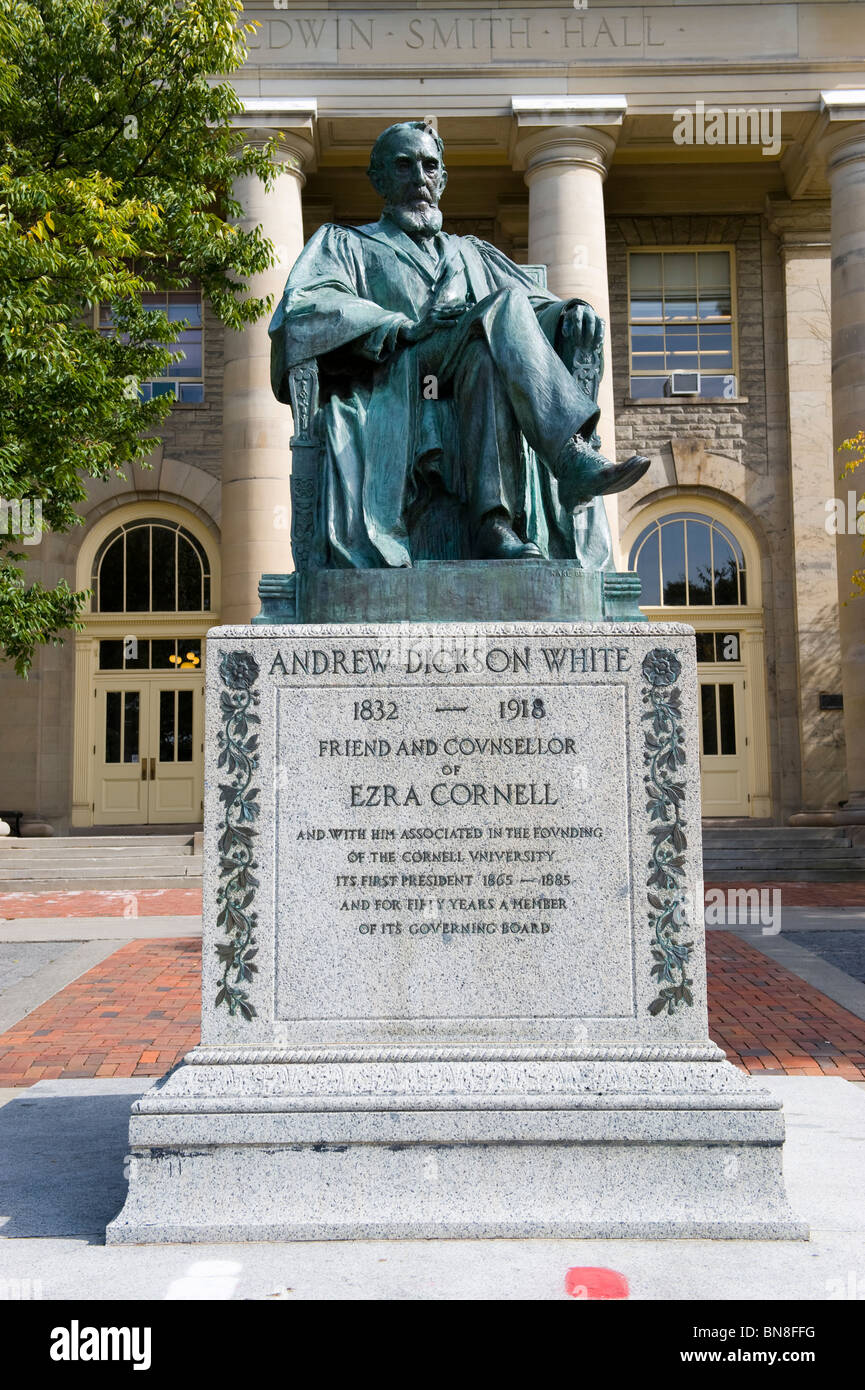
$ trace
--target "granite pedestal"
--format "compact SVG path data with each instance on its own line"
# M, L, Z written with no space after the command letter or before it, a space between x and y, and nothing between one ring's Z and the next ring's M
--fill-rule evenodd
M782 1177L783 1120L777 1101L729 1064L708 1038L702 905L697 689L693 631L679 624L436 623L216 628L208 640L202 1043L132 1108L129 1200L106 1234L109 1242L497 1236L790 1238L808 1234L787 1206Z

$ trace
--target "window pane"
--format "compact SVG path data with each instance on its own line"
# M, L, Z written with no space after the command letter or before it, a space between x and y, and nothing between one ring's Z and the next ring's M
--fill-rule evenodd
M178 389L179 401L187 403L201 403L204 399L204 387L203 383L180 383Z
M717 633L718 660L729 662L737 662L741 661L740 648L740 637L738 632Z
M126 612L149 611L150 603L149 585L150 577L150 526L138 526L126 534Z
M126 669L147 669L149 666L149 640L137 640L135 646L127 651L125 662Z
M686 523L688 550L688 603L695 606L710 605L712 601L712 579L709 526L701 522L690 521Z
M193 691L189 690L181 690L177 692L178 703L177 726L177 762L192 762Z
M699 331L699 345L702 370L731 370L733 365L732 340L732 326L728 324L702 324Z
M722 684L718 686L719 697L721 746L721 755L735 755L736 749L735 715L734 706L734 690L732 684Z
M670 370L680 370L695 369L699 368L698 345L698 331L696 327L675 326L666 329L666 367Z
M699 281L701 292L705 287L730 289L730 253L726 251L699 251L698 256L698 267Z
M698 663L710 663L715 661L715 650L714 633L696 632L696 658Z
M138 692L124 692L124 699L123 763L137 763L139 759L139 702L140 698Z
M201 639L197 638L186 639L180 638L177 642L177 654L179 658L178 669L200 669L201 663Z
M646 326L633 326L631 332L633 370L647 370L662 371L664 367L664 332L662 327Z
M103 556L99 572L99 581L97 611L104 612L118 612L123 610L123 570L124 536L120 535L108 548Z
M704 756L713 756L718 754L718 735L715 694L716 686L704 683L700 688L702 737L702 747Z
M170 291L167 296L167 314L170 321L187 320L192 328L201 326L201 301L200 296L192 295L188 289L183 291Z
M99 644L99 667L104 670L123 669L123 642L119 640L102 640Z
M152 639L152 669L173 669L175 664L170 658L176 656L176 639Z
M106 696L105 743L105 763L119 763L121 759L121 692L115 691L109 691Z
M715 577L715 604L739 604L737 577L738 568L736 556L730 544L721 532L715 527L714 534Z
M171 366L170 371L172 376L182 377L186 376L200 378L202 374L202 346L200 333L185 333L179 338L178 347L184 351L184 358Z
M662 282L661 273L661 254L637 252L630 255L630 281L632 293L635 290L645 291L651 294L656 294L660 292Z
M664 255L664 285L665 317L667 321L684 318L695 319L697 315L696 253L673 253Z
M159 761L164 762L174 762L175 727L175 690L161 690L160 695Z
M629 259L630 276L631 318L650 318L660 320L662 316L662 288L661 255L657 253L632 253Z
M153 526L153 609L159 611L174 611L176 599L176 562L175 551L177 531L159 526Z
M665 392L664 388L669 378L665 376L632 377L630 381L631 396L636 399L656 399L664 396Z
M665 605L683 605L687 602L686 595L684 543L684 523L680 521L664 522L661 527L663 578L663 600Z
M732 306L730 286L730 256L728 252L700 252L698 258L700 317L705 318L731 314Z
M710 399L731 398L736 395L737 385L735 377L730 372L722 375L708 375L704 372L701 377L700 390L701 397Z
M198 555L189 542L181 534L178 539L178 611L200 611L202 607L202 567Z
M636 563L636 571L640 577L641 585L640 603L647 606L660 606L659 545L659 531L655 529L654 534L650 536L640 548ZM635 564L634 549L630 563L632 570Z

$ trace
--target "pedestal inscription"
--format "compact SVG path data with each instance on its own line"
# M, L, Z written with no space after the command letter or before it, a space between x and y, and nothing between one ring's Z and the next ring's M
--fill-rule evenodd
M495 687L435 677L413 686L404 669L382 685L275 690L277 739L277 874L285 928L277 943L277 1018L355 1020L365 1033L371 1020L437 1020L447 1033L462 1019L550 1018L560 1036L573 1036L570 1019L633 1016L633 925L627 854L630 838L625 682L595 688L553 681L526 644L489 650L508 668ZM461 658L446 648L414 656L457 662ZM527 684L523 664L538 667L536 679ZM600 978L594 964L603 955L606 967ZM313 921L305 904L316 902Z
M777 1103L731 1066L708 1038L703 935L695 657L692 630L678 625L521 623L218 628L209 638L202 1044L132 1108L129 1199L107 1232L109 1241L500 1235L802 1236L787 1206L781 1175L783 1124ZM242 1211L224 1200L242 1187Z

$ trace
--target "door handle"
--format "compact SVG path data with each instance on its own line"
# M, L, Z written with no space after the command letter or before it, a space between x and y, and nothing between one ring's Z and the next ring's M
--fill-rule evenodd
M155 757L151 757L150 762L150 781L155 780L155 769L156 761Z
M147 759L146 757L142 759L141 768L141 780L146 782L147 778Z

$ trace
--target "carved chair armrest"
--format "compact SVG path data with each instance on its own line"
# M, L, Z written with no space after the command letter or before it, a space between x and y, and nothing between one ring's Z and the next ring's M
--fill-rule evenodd
M295 431L291 439L292 463L290 485L292 509L291 540L295 569L299 572L316 567L316 521L318 482L320 475L321 442L317 436L316 419L319 403L319 383L316 359L309 359L288 370L288 383Z

